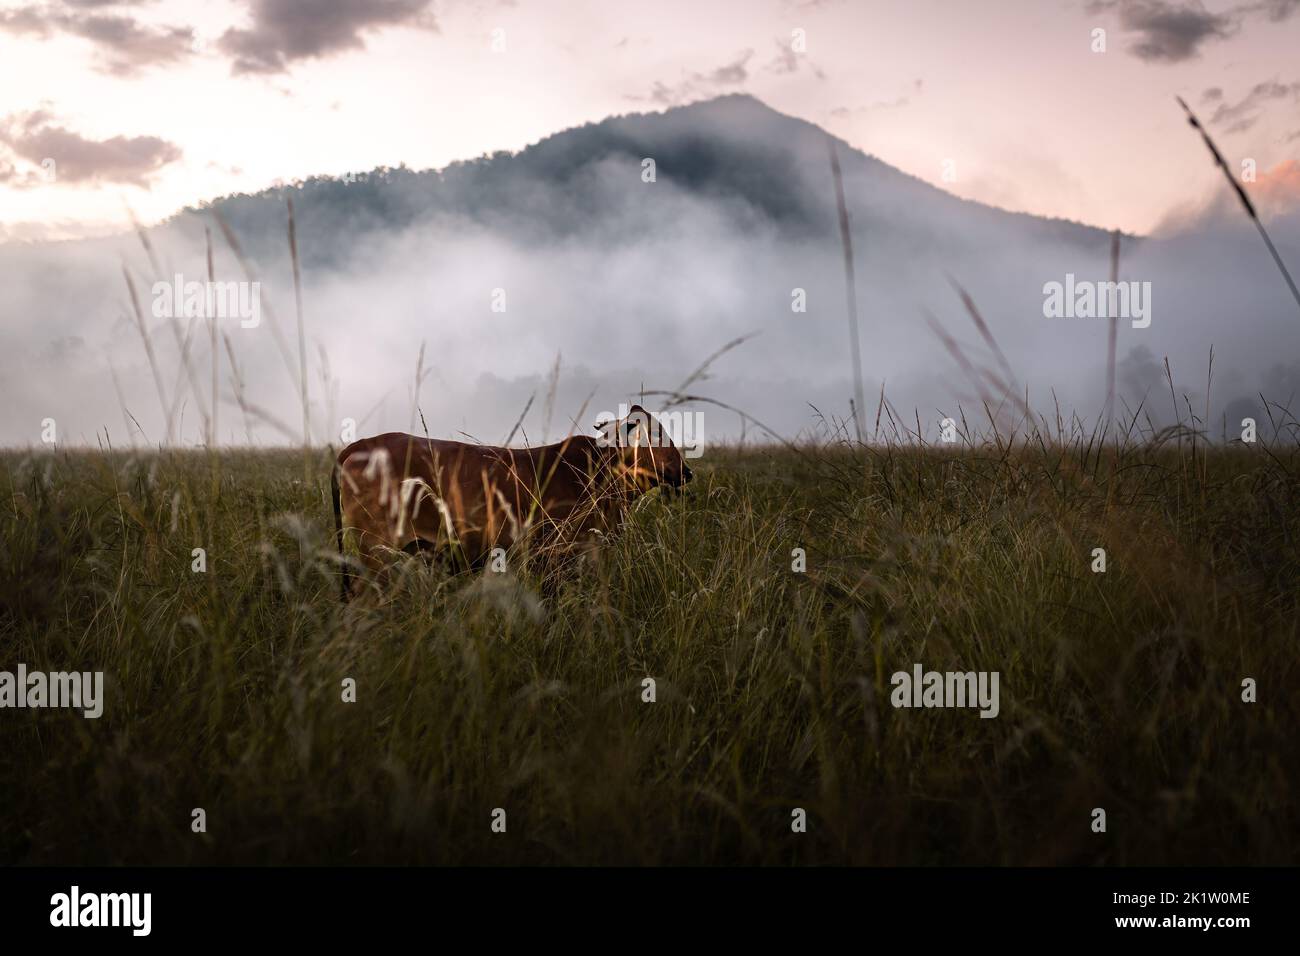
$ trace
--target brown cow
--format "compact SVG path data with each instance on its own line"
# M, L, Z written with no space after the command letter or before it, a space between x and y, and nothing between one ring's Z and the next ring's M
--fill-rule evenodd
M572 436L556 444L521 449L478 445L391 432L354 442L339 452L331 480L338 549L342 557L345 528L354 531L362 564L382 578L390 552L432 550L449 556L457 567L481 568L496 548L505 549L528 538L530 546L575 543L590 539L592 532L614 530L630 502L656 485L679 488L693 477L681 454L655 418L636 404L625 417L597 424L598 436ZM342 572L342 599L347 602L354 589L346 560Z

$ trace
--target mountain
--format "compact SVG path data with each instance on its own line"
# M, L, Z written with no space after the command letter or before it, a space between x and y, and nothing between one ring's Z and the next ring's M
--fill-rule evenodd
M722 206L737 229L768 228L793 241L838 236L827 146L836 143L855 223L869 234L887 226L894 243L918 246L1018 240L1104 243L1102 231L1073 222L1009 212L953 196L856 149L813 124L777 112L750 95L735 94L655 113L622 115L557 133L515 153L504 152L450 165L441 170L376 169L349 182L327 176L251 195L228 196L179 215L183 219L214 208L250 243L282 244L285 197L294 198L304 261L329 263L341 250L331 237L397 230L435 218L463 221L534 240L603 235L620 228L646 194L640 179L643 159L655 161L656 181Z

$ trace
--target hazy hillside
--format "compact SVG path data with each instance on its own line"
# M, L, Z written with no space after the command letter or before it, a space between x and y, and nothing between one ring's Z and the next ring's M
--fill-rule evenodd
M756 337L722 359L696 390L746 410L787 435L815 426L818 412L844 417L852 391L841 255L825 131L742 95L656 113L620 117L560 132L522 151L456 163L440 171L379 170L353 181L318 179L253 196L230 196L211 203L231 224L260 279L269 317L255 330L225 324L247 400L289 424L302 422L297 390L273 336L272 311L292 344L296 334L285 199L294 198L301 257L313 432L319 441L335 440L341 419L354 417L365 431L411 427L416 399L431 431L500 440L560 359L559 390L549 421L540 394L524 423L529 440L569 428L569 415L609 409L640 390L674 386L724 343L742 334ZM883 384L896 407L926 428L980 398L925 324L927 312L953 333L977 364L994 363L947 279L968 287L1035 407L1094 416L1104 397L1106 321L1043 317L1044 284L1066 278L1105 279L1110 241L1103 229L1002 211L955 197L838 142L854 240L867 393L874 398ZM206 278L204 232L214 218L199 208L148 231L159 277L136 237L0 248L7 293L0 307L0 398L7 406L0 444L39 442L41 420L53 416L71 442L163 440L169 416L183 442L201 442L212 366L206 330L194 334L189 371L179 361L188 323L152 317L149 289L157 277ZM1179 235L1123 243L1122 278L1151 283L1154 315L1149 329L1120 328L1120 391L1134 408L1143 401L1156 424L1173 416L1162 361L1168 355L1178 388L1204 417L1208 350L1216 350L1209 419L1217 436L1225 408L1255 408L1259 390L1284 403L1300 386L1295 310L1250 226L1230 215L1191 221ZM240 410L224 344L219 359L218 435L223 442L282 441L285 434ZM136 277L161 373L156 383L128 302L122 262ZM231 250L214 227L217 278L243 278ZM1272 224L1283 253L1295 257L1300 226L1295 219ZM739 435L736 415L708 410L710 435ZM427 347L419 396L412 389L421 342ZM642 181L644 158L655 160L656 181ZM799 289L807 311L791 310Z
M639 188L641 160L653 157L658 179L720 206L738 229L769 228L792 241L833 236L836 227L833 194L828 190L827 133L812 124L776 112L749 95L731 95L660 113L618 117L557 133L524 150L455 163L442 170L380 169L349 182L320 177L280 190L221 198L210 204L251 240L276 251L283 242L284 196L293 195L303 226L302 253L307 262L330 262L340 251L332 236L398 230L435 217L469 220L483 227L530 239L619 237L624 214L635 210L648 192ZM1008 212L954 197L836 140L845 174L854 182L854 213L866 228L874 221L888 222L895 242L927 240L947 244L1033 238L1089 243L1105 241L1096 228ZM612 168L627 173L622 180L606 174Z

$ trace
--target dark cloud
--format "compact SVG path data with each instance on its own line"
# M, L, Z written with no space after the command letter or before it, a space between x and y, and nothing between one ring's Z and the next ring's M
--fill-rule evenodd
M1275 100L1294 99L1300 96L1300 81L1287 84L1272 81L1257 84L1237 103L1221 102L1210 118L1210 123L1222 127L1225 133L1242 132L1252 127L1259 118L1259 110L1267 103Z
M0 163L0 182L21 187L49 181L47 169L53 172L53 181L61 183L119 183L147 188L150 181L163 167L180 159L182 151L174 144L154 136L123 137L117 136L103 140L90 139L57 124L51 115L42 110L30 113L13 115L0 122L0 143L13 157L42 168L42 172L20 172L11 162Z
M68 32L88 40L95 44L103 58L105 67L112 73L129 74L145 67L169 64L183 60L193 53L194 33L190 28L169 26L157 27L144 26L126 17L105 15L81 18L67 26Z
M251 22L249 27L226 30L219 42L219 49L232 58L233 73L281 73L294 61L323 57L348 50L365 49L363 33L384 28L402 26L436 29L436 24L429 10L430 0L248 0Z
M121 14L82 13L75 9L103 6L93 0L73 0L64 7L26 5L0 12L0 31L46 38L60 33L77 37L91 42L100 58L100 68L115 75L129 75L144 68L177 62L193 54L194 32L187 27L146 25Z
M1151 62L1178 62L1194 58L1199 54L1201 45L1210 40L1226 38L1234 33L1238 26L1238 18L1231 13L1217 14L1209 11L1197 0L1174 2L1167 0L1095 0L1086 7L1090 13L1117 10L1123 30L1137 34L1137 38L1129 50L1139 58Z
M1138 35L1130 51L1139 58L1151 62L1175 63L1195 58L1207 42L1224 39L1234 35L1247 20L1260 18L1275 22L1283 21L1300 11L1300 0L1258 0L1233 7L1219 13L1208 11L1200 0L1089 0L1085 8L1089 14L1117 12L1122 29Z

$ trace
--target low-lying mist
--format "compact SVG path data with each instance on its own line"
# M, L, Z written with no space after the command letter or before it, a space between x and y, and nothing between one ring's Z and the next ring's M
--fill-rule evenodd
M764 201L734 184L750 171L711 163L705 175L679 176L671 144L684 142L680 115L656 142L606 150L560 180L536 173L504 178L497 157L491 191L390 229L348 219L336 201L327 215L295 194L312 441L339 445L348 418L359 436L393 429L501 443L528 407L514 442L554 440L647 393L675 388L727 343L742 338L686 390L742 410L753 418L701 403L706 440L769 439L755 421L786 438L806 437L848 417L853 386L843 264L824 136L802 123L778 156L751 148L768 130L732 135L731 153L777 173L761 179ZM1002 368L964 308L954 283L969 291L1015 376L1015 392L1046 418L1096 420L1106 402L1107 318L1045 318L1045 283L1108 279L1110 240L1106 232L998 212L942 194L840 144L854 245L868 437L874 432L881 389L896 414L932 439L945 415L985 421L981 403L994 389L973 382L926 322L931 315L975 367ZM0 247L5 294L0 305L0 445L40 445L53 419L59 444L202 444L208 437L213 361L209 320L155 316L153 283L207 278L207 228L218 282L247 279L211 210L199 209L136 237ZM1268 435L1263 399L1294 410L1300 383L1300 314L1249 221L1219 203L1157 238L1123 238L1119 279L1150 284L1150 326L1118 320L1118 416L1137 410L1156 427L1195 414L1212 439L1239 437L1242 416L1256 416ZM237 317L219 317L217 439L220 444L282 444L302 441L298 330L285 203L269 196L258 236L230 219L262 290L261 324L245 329ZM1268 224L1283 256L1300 269L1300 214ZM657 150L655 181L644 182L640 151ZM772 203L772 191L787 186L798 216ZM144 336L123 277L124 263L138 291ZM665 399L650 393L643 404L658 409ZM564 228L545 225L565 209Z

